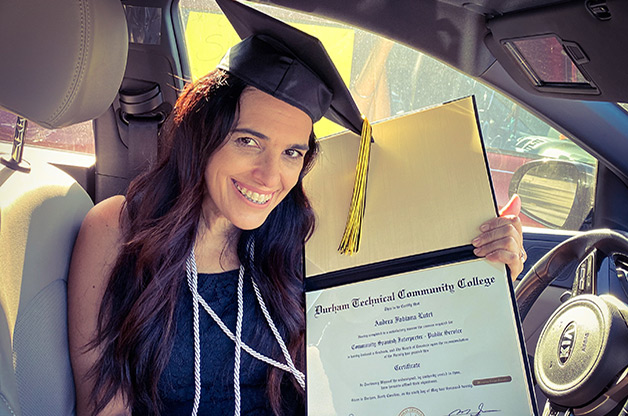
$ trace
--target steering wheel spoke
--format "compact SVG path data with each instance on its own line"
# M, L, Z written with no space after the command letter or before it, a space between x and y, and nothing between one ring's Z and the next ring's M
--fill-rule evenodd
M559 407L557 407L548 400L547 399L543 410L542 416L572 416L572 414L570 410L565 408Z
M598 255L598 251L595 247L579 264L576 269L571 295L572 298L579 295L586 294L596 294L597 271L599 266L597 262Z

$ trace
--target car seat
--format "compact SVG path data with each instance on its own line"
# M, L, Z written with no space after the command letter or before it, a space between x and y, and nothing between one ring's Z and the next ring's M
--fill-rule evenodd
M30 158L27 147L24 157L30 164L28 173L0 163L0 416L74 415L74 388L68 350L66 283L72 249L82 219L93 204L87 193L67 174L41 160ZM96 118L107 110L115 98L123 77L128 49L128 40L125 16L121 2L114 0L22 0L3 2L0 11L0 107L48 128L57 128Z

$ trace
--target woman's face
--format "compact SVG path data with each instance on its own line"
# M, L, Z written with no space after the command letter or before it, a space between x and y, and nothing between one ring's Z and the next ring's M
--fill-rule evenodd
M204 214L210 225L226 220L240 229L248 230L260 227L271 212L284 198L297 182L303 166L304 157L308 149L308 142L312 128L312 121L305 112L255 88L247 87L241 95L239 109L239 115L232 130L218 150L210 157L205 173L205 179L208 191L203 205Z

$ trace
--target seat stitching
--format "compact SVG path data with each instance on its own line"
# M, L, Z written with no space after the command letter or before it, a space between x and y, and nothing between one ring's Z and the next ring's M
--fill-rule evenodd
M10 411L12 416L16 416L16 415L13 410L11 406L8 402L3 394L0 394L0 397L7 407L9 411Z
M89 51L88 44L90 37L91 22L88 22L89 12L89 1L79 0L80 8L80 16L81 22L80 26L81 30L80 32L79 55L74 71L72 82L63 100L57 109L49 119L49 123L53 124L63 113L69 107L76 97L77 90L80 83L84 76L87 57L86 56L86 51Z

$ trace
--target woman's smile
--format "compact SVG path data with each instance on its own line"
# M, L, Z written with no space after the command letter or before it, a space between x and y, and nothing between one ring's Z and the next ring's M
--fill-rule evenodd
M235 187L245 199L257 205L263 205L267 204L272 197L275 192L267 193L260 193L251 190L247 188L243 185L239 183L235 180L233 180Z

